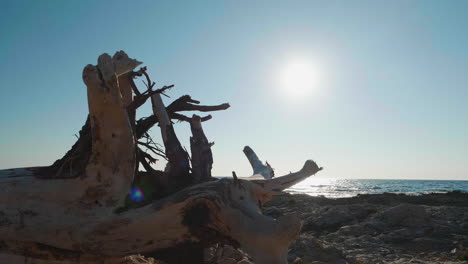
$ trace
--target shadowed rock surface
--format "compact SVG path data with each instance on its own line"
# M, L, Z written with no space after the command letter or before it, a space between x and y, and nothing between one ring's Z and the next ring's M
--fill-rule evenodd
M306 195L295 195L285 194L277 197L265 205L264 213L274 217L279 217L285 213L296 212L300 214L304 224L300 235L296 242L291 246L288 257L289 263L425 263L468 263L467 246L468 248L468 193L452 192L444 194L430 194L415 196L387 193L383 194L361 195L350 198L329 199L322 197L313 197Z

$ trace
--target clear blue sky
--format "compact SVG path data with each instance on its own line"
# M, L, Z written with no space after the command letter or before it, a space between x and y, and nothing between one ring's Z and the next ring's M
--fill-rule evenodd
M306 159L313 159L326 168L319 177L362 178L468 179L468 15L468 1L170 1L16 1L3 1L0 10L0 77L2 81L0 100L0 168L51 164L70 148L87 115L86 89L81 79L81 71L86 64L95 63L100 53L124 50L131 56L144 62L159 85L176 83L176 87L170 94L174 99L183 94L189 94L207 104L229 102L232 107L227 111L212 114L214 118L205 124L206 135L214 142L214 175L229 175L233 169L240 175L250 175L251 170L241 148L247 144L253 147L262 159L267 159L280 174L298 170ZM301 98L284 95L285 88L278 84L278 75L291 60L298 58L314 65L319 73L311 93ZM183 144L188 147L189 130L187 124L178 124L176 130ZM143 117L151 112L146 107L138 114ZM159 131L155 128L152 134L158 138Z

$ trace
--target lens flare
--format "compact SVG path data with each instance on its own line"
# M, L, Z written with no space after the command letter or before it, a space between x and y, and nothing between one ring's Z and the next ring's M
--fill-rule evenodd
M139 202L143 200L144 199L144 195L143 191L139 188L137 187L135 187L131 189L130 194L130 198L132 201Z

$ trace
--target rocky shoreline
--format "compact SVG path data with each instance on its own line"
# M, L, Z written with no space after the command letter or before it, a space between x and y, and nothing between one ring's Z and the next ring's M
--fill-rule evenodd
M362 195L350 198L329 199L324 197L313 197L306 195L297 195L285 194L277 197L265 205L264 214L277 218L288 213L297 212L304 221L301 234L291 247L288 257L289 263L428 263L468 263L468 193L456 192L450 192L443 194L437 193L414 196L401 194L386 193L382 194Z
M340 264L421 263L468 263L468 193L456 192L426 194L417 196L391 193L363 195L354 197L333 199L322 197L314 197L302 194L283 194L278 196L263 206L264 214L277 218L289 213L298 213L303 220L303 225L300 235L290 247L287 262L297 264ZM253 262L241 251L228 246L218 245L205 250L206 264L248 264ZM130 256L118 264L139 263L152 264L165 262L139 256Z
M410 195L387 193L381 194L359 195L355 197L333 199L322 197L314 197L302 194L284 194L276 197L263 207L264 214L277 218L289 213L298 213L303 220L303 227L298 238L290 247L287 262L297 264L369 264L392 263L398 264L415 263L468 263L468 193L456 192L436 193L420 195ZM252 263L244 253L229 246L216 246L206 250L206 263L215 264L247 264Z

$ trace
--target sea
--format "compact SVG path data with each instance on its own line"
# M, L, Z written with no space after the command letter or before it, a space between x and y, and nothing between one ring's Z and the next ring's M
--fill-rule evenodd
M453 180L423 180L369 179L337 179L315 178L311 177L284 191L291 193L296 193L307 194L313 196L323 196L331 198L353 197L359 194L378 194L387 192L390 193L401 193L411 195L417 195L429 193L445 193L451 191L457 191L468 192L468 181L461 180L457 181Z

